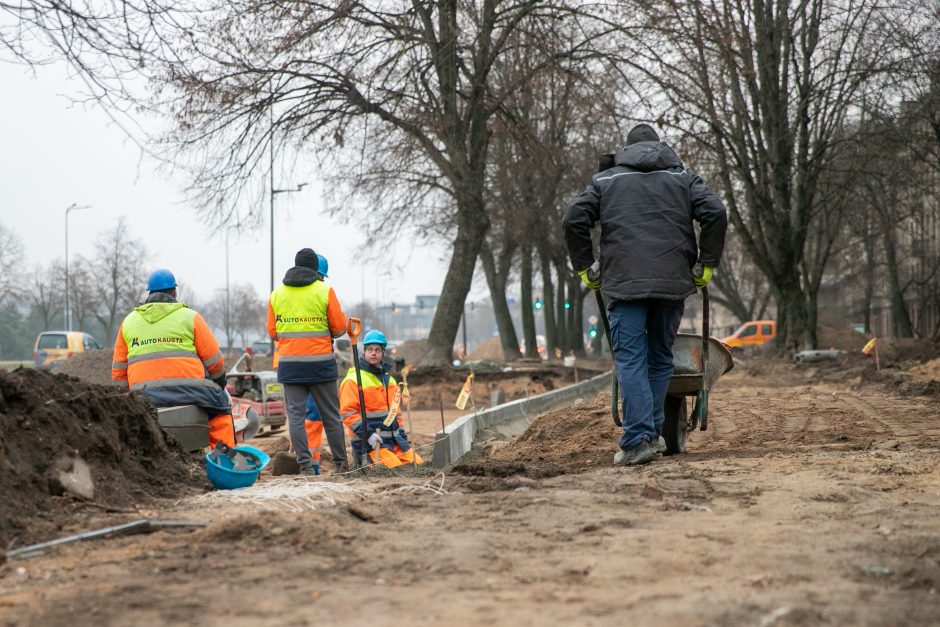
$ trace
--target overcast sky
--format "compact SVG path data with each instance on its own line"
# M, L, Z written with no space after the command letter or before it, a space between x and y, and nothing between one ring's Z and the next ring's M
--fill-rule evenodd
M0 211L0 222L17 232L25 245L28 266L64 258L65 208L74 202L92 208L71 213L69 221L69 256L92 255L95 235L114 226L120 216L126 216L132 235L144 241L151 254L150 267L170 268L182 284L204 302L225 285L225 240L200 223L193 207L184 200L181 180L169 180L149 157L142 157L139 148L97 107L73 104L67 96L81 93L81 82L70 78L64 65L44 66L33 71L19 65L0 63ZM451 244L435 246L404 241L386 251L393 259L392 267L362 264L359 248L364 244L355 228L334 223L322 208L321 187L314 174L299 174L296 180L275 182L279 188L306 181L310 185L299 193L277 195L275 203L275 276L280 280L297 250L308 245L330 259L330 280L342 303L360 302L363 283L367 300L413 302L415 294L436 294L441 290ZM231 233L230 268L232 282L250 282L266 297L269 283L269 235L267 223L254 232ZM486 295L482 279L477 277L473 298Z

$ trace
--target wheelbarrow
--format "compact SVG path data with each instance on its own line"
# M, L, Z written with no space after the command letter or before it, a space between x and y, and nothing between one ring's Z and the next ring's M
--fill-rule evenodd
M674 371L671 379L664 405L663 437L666 441L667 455L684 452L688 432L697 428L703 431L707 430L709 392L719 378L734 367L731 352L719 341L710 337L708 288L702 288L703 306L703 335L678 333L673 348ZM612 390L611 409L614 422L620 428L619 408L620 404L616 367L615 365L612 376ZM610 345L609 323L602 295L599 290L595 290L605 331ZM688 411L687 397L695 397L692 413Z

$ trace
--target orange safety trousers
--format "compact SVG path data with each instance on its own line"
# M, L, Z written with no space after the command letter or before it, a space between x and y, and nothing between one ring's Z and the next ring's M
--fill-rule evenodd
M236 446L234 422L233 418L231 414L221 414L208 419L209 431L209 444L211 448L215 448L216 444L221 441L231 447Z
M305 420L305 428L308 441L308 445L311 455L314 464L319 464L321 453L321 449L323 434L323 423L319 420Z
M424 463L420 455L412 448L407 451L403 451L400 446L396 444L393 450L383 447L379 449L379 463L389 468L394 468L406 464L411 464L414 462L419 465ZM370 460L374 463L376 462L375 450L371 450L369 453Z

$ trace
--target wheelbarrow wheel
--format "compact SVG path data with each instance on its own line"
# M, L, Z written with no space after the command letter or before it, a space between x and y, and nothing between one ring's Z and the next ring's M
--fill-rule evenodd
M688 427L688 413L686 397L667 395L664 405L664 413L663 436L665 440L667 449L665 455L671 455L684 452Z

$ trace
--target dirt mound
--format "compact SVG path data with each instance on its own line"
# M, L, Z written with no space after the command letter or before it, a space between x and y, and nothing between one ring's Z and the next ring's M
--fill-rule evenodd
M143 397L47 372L21 368L11 372L0 370L0 495L0 546L50 538L74 519L74 499L58 497L64 492L57 475L77 458L87 464L93 484L93 501L100 506L127 507L158 497L177 497L189 486L204 485L204 474L191 457L160 429L152 406Z
M517 474L535 478L582 472L592 469L610 466L622 431L613 424L610 412L610 393L601 393L593 400L554 410L539 416L522 434L505 444L485 453L481 462L456 465L454 471L460 474L476 476L501 477Z
M112 381L111 376L111 368L114 351L107 349L82 352L78 354L52 369L52 373L69 375L90 383L105 385L110 385Z
M899 339L879 340L879 355L882 366L898 366L905 369L920 363L928 362L940 357L940 342L923 339L906 339Z
M504 355L499 337L490 337L479 344L470 352L469 359L474 360L482 360L501 361L504 359Z
M427 352L427 342L424 340L407 340L396 346L395 358L405 360L406 364L410 364L414 365L418 364Z
M838 326L819 324L817 328L817 338L819 348L823 350L831 348L848 351L860 351L864 346L868 340L866 336L851 328L846 326Z
M914 367L911 371L912 375L917 379L923 381L940 381L940 357Z

